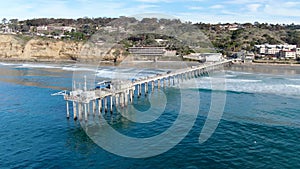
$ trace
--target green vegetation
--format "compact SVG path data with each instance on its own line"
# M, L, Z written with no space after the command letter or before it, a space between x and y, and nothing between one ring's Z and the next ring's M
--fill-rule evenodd
M193 52L206 51L211 51L215 48L219 52L230 55L241 50L254 51L254 45L267 43L270 44L282 44L287 43L296 45L300 48L300 25L291 24L287 25L260 23L257 22L240 24L236 23L232 24L214 24L198 23L194 24L194 28L198 30L198 32L203 32L206 38L203 37L202 41L198 41L195 32L192 27L185 27L185 25L193 25L190 23L183 23L177 19L170 20L168 19L145 18L140 21L131 17L120 17L120 19L112 18L86 18L70 19L61 19L47 18L29 19L21 21L17 19L9 19L3 18L0 27L8 26L12 31L23 35L18 35L21 40L28 41L32 37L37 35L37 32L44 34L42 38L48 38L60 35L65 35L60 38L77 41L86 41L90 39L93 34L97 33L99 29L107 26L112 27L117 27L121 24L125 31L129 29L138 34L121 41L121 44L126 48L133 46L163 46L171 50L176 50L178 55L185 55ZM199 45L202 49L193 50L190 48L190 44L185 43L177 37L166 36L161 33L152 33L142 34L137 32L151 32L159 30L162 27L172 27L174 32L169 32L169 34L176 34L179 29L182 39L187 38ZM55 26L59 27L66 26L75 28L71 31L55 30L37 31L38 26ZM191 32L195 34L189 35L184 36L186 32ZM157 39L163 40L158 43Z
M287 43L296 45L300 47L300 25L285 25L261 23L256 22L253 24L249 23L241 24L218 24L214 25L202 23L195 24L198 28L202 30L209 38L218 51L224 54L231 55L231 53L240 51L241 50L254 51L254 45L263 44L282 44ZM230 30L223 27L227 25L237 25L238 30Z

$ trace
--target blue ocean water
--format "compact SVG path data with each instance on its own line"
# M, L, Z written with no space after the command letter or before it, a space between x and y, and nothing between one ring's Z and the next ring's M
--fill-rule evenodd
M283 75L277 74L256 73L226 70L226 91L217 91L226 93L226 104L222 118L214 134L203 144L199 144L199 136L211 104L211 81L221 77L217 74L207 77L203 77L197 82L200 87L184 89L190 92L200 92L200 106L199 114L193 127L185 138L172 149L162 154L148 158L137 159L122 157L108 152L97 145L91 140L82 128L79 122L66 119L66 105L61 97L54 97L50 94L66 89L71 89L73 73L74 69L80 73L94 72L88 68L84 68L71 65L6 64L0 63L0 168L242 168L300 168L300 146L299 142L300 132L300 74ZM141 137L150 137L158 134L169 128L177 116L178 102L180 102L179 91L175 88L166 88L165 91L168 101L167 109L158 120L147 125L136 124L116 115L110 125L122 133L130 136ZM100 80L109 78L108 74L116 71L116 67L101 67L95 74ZM147 109L148 101L135 100L135 107L139 110ZM117 72L123 72L124 76L141 70L129 69L122 69ZM150 70L145 70L149 76L165 70ZM107 120L112 117L108 115Z

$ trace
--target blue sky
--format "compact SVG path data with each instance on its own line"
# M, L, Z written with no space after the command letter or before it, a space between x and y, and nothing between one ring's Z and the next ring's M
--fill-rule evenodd
M300 24L300 4L299 0L214 0L216 1L208 0L124 0L120 1L108 0L10 0L8 1L2 1L0 8L0 17L9 19L16 18L21 20L25 19L46 17L63 18L94 17L107 17L130 16L145 13L161 13L177 17L185 21L215 23L239 22L241 23L250 22L252 23L256 21L260 22L277 23L291 23Z

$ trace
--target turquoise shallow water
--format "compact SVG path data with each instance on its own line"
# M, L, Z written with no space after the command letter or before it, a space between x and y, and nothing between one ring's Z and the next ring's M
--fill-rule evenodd
M0 64L0 168L226 168L300 168L300 106L300 75L278 75L231 71L226 71L226 82L227 90L217 92L226 92L226 105L222 119L213 135L204 144L199 144L198 138L206 118L210 105L211 87L210 82L221 75L212 75L212 77L202 77L198 83L200 87L184 89L191 93L200 91L200 98L201 102L199 114L193 127L188 134L180 143L170 150L160 155L148 158L136 159L121 157L106 151L94 143L86 134L79 123L65 118L65 104L61 97L51 97L50 95L63 89L70 89L73 74L72 70L91 71L87 69L82 69L68 65L34 65L28 64L13 65ZM139 124L131 122L117 115L105 117L113 128L126 135L143 138L157 135L170 127L178 114L179 91L175 87L164 90L168 100L167 108L160 118L148 124ZM117 71L112 67L103 67L98 72L99 79L108 79L107 73ZM147 101L136 100L135 108L139 110L146 110L149 105ZM146 70L148 76L164 70ZM125 69L120 72L126 73L141 70Z

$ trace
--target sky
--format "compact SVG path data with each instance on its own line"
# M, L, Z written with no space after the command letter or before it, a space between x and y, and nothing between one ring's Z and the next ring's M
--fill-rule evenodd
M147 13L156 13L168 15L185 21L211 23L232 23L236 22L241 23L253 23L257 21L261 23L267 23L292 24L290 23L300 24L300 0L123 0L119 1L111 0L8 0L1 1L0 12L0 18L12 19L16 18L20 20L36 18L68 18L91 17L108 17L131 16L136 16Z

